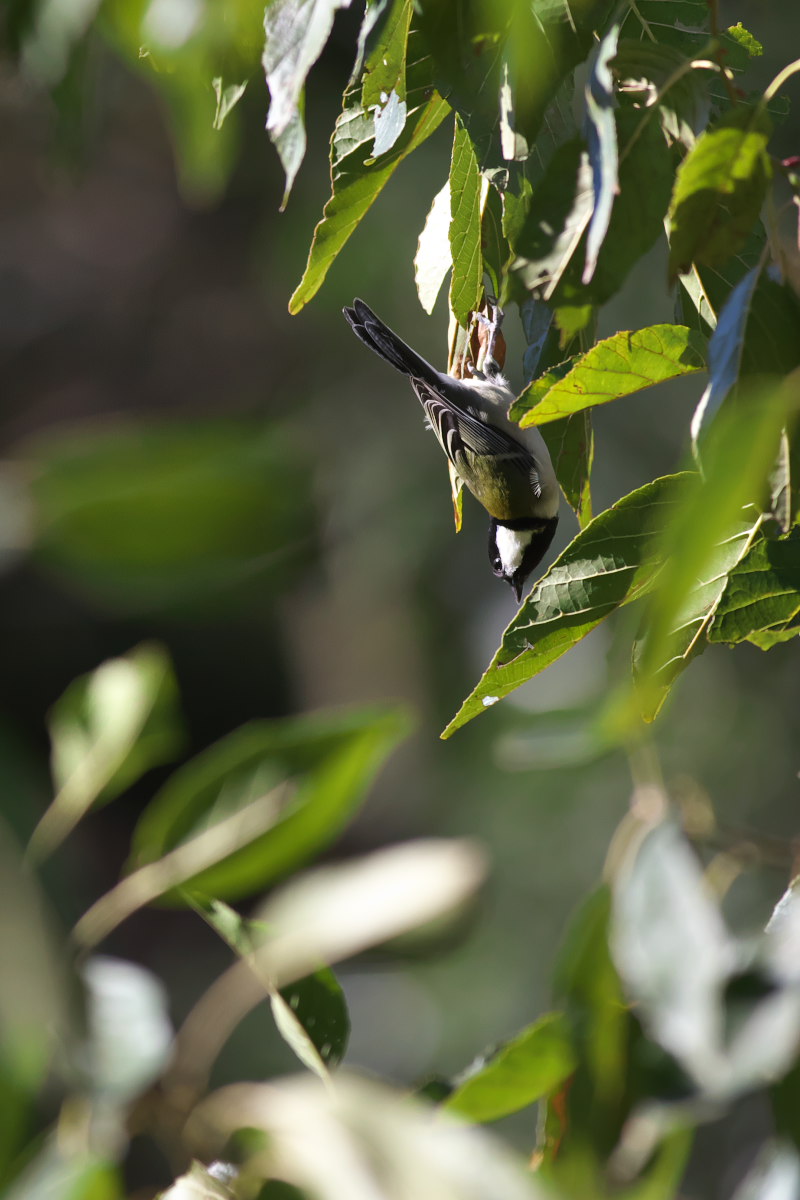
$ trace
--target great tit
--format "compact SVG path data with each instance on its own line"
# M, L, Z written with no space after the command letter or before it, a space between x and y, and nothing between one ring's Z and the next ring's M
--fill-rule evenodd
M515 397L493 354L502 314L494 308L488 337L483 369L474 371L471 378L460 380L438 371L401 340L361 299L355 299L352 307L344 307L344 316L359 339L375 353L409 378L431 427L458 477L490 515L489 556L494 574L509 582L519 603L525 581L541 560L552 542L558 522L559 494L556 478L545 442L536 427L523 430L509 420L508 409Z

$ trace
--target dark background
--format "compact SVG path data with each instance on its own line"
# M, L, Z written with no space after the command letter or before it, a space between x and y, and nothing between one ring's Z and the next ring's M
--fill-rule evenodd
M7 65L0 71L3 185L0 189L0 349L2 385L0 491L0 792L3 811L21 836L30 830L50 797L45 713L73 678L146 639L165 644L175 664L186 720L186 757L250 719L384 698L404 700L416 713L417 731L384 769L361 815L329 853L337 857L428 833L476 836L490 851L493 877L479 904L444 941L404 954L375 954L341 971L354 1022L350 1062L402 1082L461 1069L477 1053L547 1010L551 964L571 909L599 877L610 838L628 803L631 776L622 750L598 756L573 711L602 697L626 670L625 645L635 614L603 626L556 665L446 744L437 737L485 666L514 610L512 594L488 569L484 514L467 498L463 534L454 536L446 470L407 386L354 341L340 308L360 294L429 358L444 363L446 304L428 320L416 300L411 262L431 199L444 182L449 158L449 122L402 166L339 259L319 295L296 319L286 312L328 189L327 140L350 69L359 13L340 13L330 45L312 74L307 97L308 153L286 213L278 212L284 180L264 131L265 91L253 82L242 102L243 136L232 178L221 198L202 206L180 190L160 101L143 80L108 55L99 65L88 118L66 133L51 100ZM709 649L682 678L654 734L668 784L696 811L714 805L721 843L745 830L772 839L775 864L740 874L731 860L726 906L734 923L762 921L789 877L798 792L800 717L797 645L791 643L766 656L753 647ZM596 414L595 510L683 460L690 415L703 383L693 380L618 402ZM66 927L118 877L136 818L169 769L162 769L85 822L48 868L48 883ZM143 912L113 935L106 949L147 964L167 982L178 1021L229 956L192 914ZM800 12L794 4L742 2L724 6L725 21L740 20L766 44L748 83L762 87L800 48ZM601 316L601 334L672 318L663 248L655 250ZM265 1015L255 1015L220 1062L219 1079L293 1068ZM796 79L788 87L795 109L773 143L778 155L800 152L800 104ZM509 315L509 372L517 383L520 339ZM566 508L548 563L575 533Z

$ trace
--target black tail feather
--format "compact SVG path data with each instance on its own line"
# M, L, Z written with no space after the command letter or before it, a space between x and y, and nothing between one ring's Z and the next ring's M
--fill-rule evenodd
M374 352L398 370L413 378L418 378L432 384L438 383L441 374L405 343L361 300L356 298L352 307L345 307L343 311L344 315L357 337Z

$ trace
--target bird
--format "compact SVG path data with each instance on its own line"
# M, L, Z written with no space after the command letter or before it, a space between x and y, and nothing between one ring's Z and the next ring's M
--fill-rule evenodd
M503 315L498 306L490 305L491 319L481 316L489 331L483 367L462 380L439 371L412 349L377 316L363 300L357 298L342 312L356 336L383 360L408 377L432 429L457 476L490 515L488 553L493 573L509 583L519 604L527 578L540 563L555 536L559 509L559 489L549 452L540 432L534 427L522 430L507 415L515 394L503 376L494 351Z

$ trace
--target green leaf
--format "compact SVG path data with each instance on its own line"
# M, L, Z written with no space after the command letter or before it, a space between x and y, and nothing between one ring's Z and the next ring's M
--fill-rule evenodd
M662 129L671 141L682 143L688 150L693 147L697 138L707 125L711 107L711 100L708 84L713 71L692 67L690 58L674 47L656 42L626 39L620 42L616 56L611 65L621 94L645 108L657 102Z
M56 1137L48 1140L39 1152L23 1169L3 1194L4 1200L88 1200L120 1200L123 1195L122 1183L116 1165L98 1154L80 1148L71 1154L57 1144Z
M445 1101L442 1108L474 1122L493 1121L526 1107L552 1091L570 1075L575 1066L575 1056L567 1023L562 1014L555 1013L544 1016L501 1047L468 1071Z
M324 48L331 31L336 10L349 6L350 0L272 0L267 4L264 19L265 43L262 61L270 96L270 104L267 119L267 132L274 143L279 144L288 130L293 130L293 141L297 149L287 169L284 205L303 156L305 145L301 101L308 73ZM285 143L281 152L282 160L287 167Z
M644 614L642 644L637 648L636 681L642 714L653 720L676 674L703 645L698 639L711 622L727 576L753 541L761 510L761 497L767 494L768 478L778 450L781 431L797 402L792 385L782 387L757 388L748 396L740 395L735 406L726 406L716 419L704 453L704 479L686 493L665 535L661 548L664 564L658 584Z
M702 572L691 583L682 604L674 614L671 632L658 652L653 651L650 639L654 637L646 615L643 625L643 632L634 643L633 654L634 670L639 680L641 713L646 721L654 720L675 680L695 656L703 651L729 578L746 555L759 531L763 517L753 506L747 506L737 520L727 527L715 547L705 543ZM690 544L696 545L703 533L696 533L692 518L687 516L682 528ZM704 502L700 497L691 507L695 521L699 521ZM671 587L671 573L667 567L662 586ZM676 534L673 545L683 545L683 539ZM712 524L719 535L722 528L715 520ZM656 653L660 654L661 662L655 667Z
M431 88L430 61L421 53L418 38L413 29L409 35L408 72L406 83L407 116L402 134L387 153L372 158L375 135L375 116L353 97L353 92L346 93L344 110L337 121L331 142L332 194L325 206L322 219L316 227L304 275L290 301L289 311L296 314L319 290L333 262L402 160L434 132L449 110L449 105Z
M672 277L689 269L692 261L713 266L722 263L744 246L758 219L771 174L767 145L771 131L771 122L760 106L750 107L740 105L729 113L713 128L702 135L679 168L670 210L670 273Z
M449 241L453 268L450 287L450 307L456 319L464 328L468 327L470 315L479 306L483 283L483 261L481 249L481 214L482 182L470 137L457 114L455 124L449 182L451 217L449 232Z
M748 639L764 649L800 633L800 540L796 532L785 539L769 540L763 537L756 541L728 577L724 593L717 607L713 623L708 633L709 641L733 644Z
M336 836L361 801L381 763L408 730L408 718L396 706L332 714L324 713L278 721L251 722L222 740L177 771L145 810L133 835L131 869L152 861L284 783L290 790L273 827L245 848L191 880L191 887L223 899L251 894L312 855Z
M343 991L330 968L324 967L289 985L279 993L268 978L263 979L265 991L269 994L274 1018L279 1032L304 1064L324 1079L328 1079L328 1067L337 1065L344 1055L350 1031L350 1023ZM188 894L189 902L240 957L249 961L258 975L257 949L270 934L264 923L244 918L223 902L195 894Z
M357 62L353 75L353 82L361 75L361 104L365 109L386 103L384 98L394 91L405 102L406 95L407 49L410 23L413 10L412 0L385 0L377 5L374 1L367 6L358 42L366 53L366 60L360 68Z
M510 414L523 428L561 419L580 411L648 388L660 382L704 369L704 340L694 331L678 325L658 325L631 332L620 332L598 343L585 354L564 365L570 369L545 376L549 386L545 391L543 381L537 380L515 400Z
M143 645L121 658L112 660L73 682L51 711L49 721L52 769L57 795L31 838L31 851L38 857L49 853L61 842L93 805L114 799L153 766L171 759L181 741L177 688L171 666L164 652L156 646Z
M618 607L644 594L652 585L661 561L652 535L665 527L686 482L686 474L660 478L628 495L597 517L575 538L536 585L503 635L501 646L472 694L442 734L445 738L555 661Z
M419 238L417 251L414 260L415 282L420 303L428 314L432 313L443 281L452 264L452 259L448 234L450 223L450 187L449 180L436 195Z
M227 117L242 97L247 87L247 81L227 84L222 76L217 76L212 81L212 86L216 99L216 110L213 122L213 128L217 130L221 129Z
M594 440L591 413L587 411L576 413L565 419L546 424L541 431L551 457L558 482L582 529L592 520L591 471L594 455Z
M35 552L39 562L103 604L124 612L152 612L162 607L196 606L225 594L227 599L257 585L259 601L263 603L265 578L279 579L297 566L297 546L311 535L313 516L308 484L308 460L285 431L241 420L235 423L207 421L78 429L36 439L25 447L25 457L31 464L31 492L35 513Z

